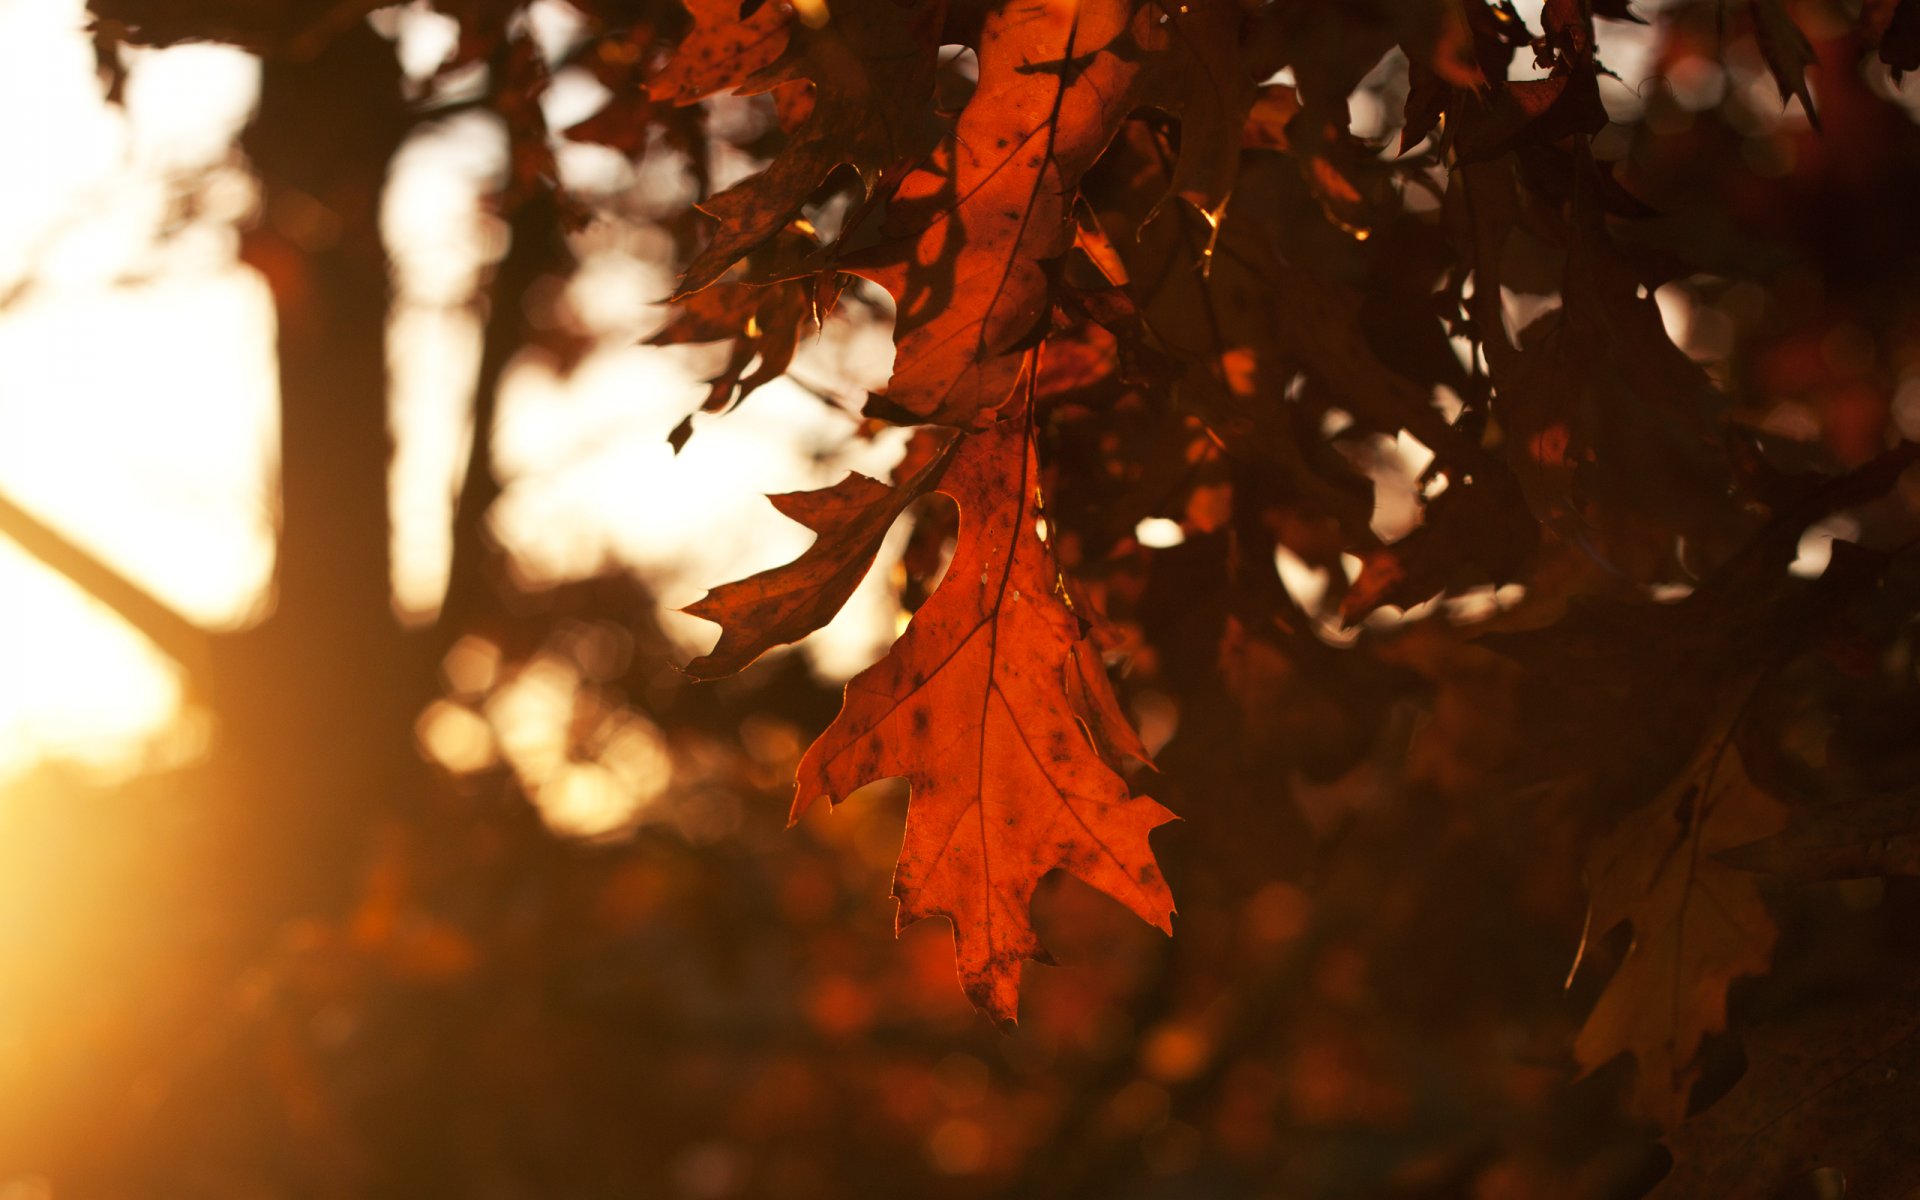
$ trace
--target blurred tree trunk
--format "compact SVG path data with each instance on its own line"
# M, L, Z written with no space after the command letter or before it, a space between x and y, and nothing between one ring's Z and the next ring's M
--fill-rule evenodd
M419 800L427 780L412 741L412 724L432 685L431 664L395 619L391 601L388 504L389 434L385 334L391 287L378 221L387 167L408 126L393 47L360 22L308 59L266 58L259 112L242 142L261 178L264 218L248 249L272 285L277 314L281 433L281 523L272 615L222 649L211 698L236 787L229 793L257 806L264 828L256 868L281 912L337 911L350 895L366 840L382 815Z

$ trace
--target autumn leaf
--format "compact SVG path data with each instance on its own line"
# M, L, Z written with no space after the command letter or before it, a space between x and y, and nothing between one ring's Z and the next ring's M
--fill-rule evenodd
M925 430L916 435L896 473L901 482L889 487L856 472L827 489L769 497L778 511L819 534L814 544L796 561L717 588L683 611L722 624L722 634L714 649L685 666L686 673L698 679L713 679L739 671L772 647L800 640L832 619L865 576L889 529L903 510L937 483L948 462L953 443L951 436Z
M958 425L988 423L1014 392L1030 344L1041 331L1049 308L1048 278L1041 264L1065 254L1074 242L1073 201L1080 181L1129 114L1146 104L1184 115L1182 159L1170 190L1214 213L1224 201L1236 161L1244 113L1253 93L1236 62L1237 9L1216 0L1168 16L1158 6L1122 0L1082 0L1074 4L1007 5L988 14L981 32L977 91L928 162L901 181L875 246L850 252L836 265L880 284L897 300L896 369L885 394L888 409L921 420Z
M662 69L651 80L648 91L654 100L684 105L742 86L757 70L776 61L785 50L788 42L792 9L776 1L763 4L742 20L738 0L682 0L694 24Z
M902 167L932 140L928 110L933 91L943 0L909 6L893 0L835 0L827 26L796 29L785 55L740 83L743 94L764 92L785 84L812 83L812 110L788 144L766 168L701 204L702 210L720 220L710 242L682 275L680 294L695 292L713 282L744 254L779 231L838 166L852 165L869 197L882 173Z
M1502 424L1507 459L1540 525L1598 555L1614 572L1653 582L1672 574L1675 540L1725 553L1744 529L1723 502L1731 481L1723 447L1726 398L1667 334L1657 300L1609 234L1603 210L1605 179L1589 154L1576 156L1573 194L1563 232L1566 253L1559 274L1561 302L1509 336L1500 296L1527 242L1512 240L1517 215L1512 169L1491 164L1456 170L1455 179L1476 240L1473 308L1494 385L1494 412Z
M1818 61L1811 44L1786 10L1785 0L1753 0L1753 15L1756 40L1777 86L1783 102L1797 96L1814 128L1819 128L1820 122L1806 78L1806 69Z
M1234 455L1271 462L1305 511L1336 516L1355 535L1366 538L1371 488L1317 437L1303 434L1288 390L1301 372L1339 397L1338 404L1369 428L1408 429L1437 452L1437 463L1450 467L1467 447L1431 405L1431 391L1385 365L1368 344L1359 294L1340 280L1312 277L1283 256L1259 214L1283 210L1300 191L1297 165L1270 151L1248 150L1236 181L1236 198L1220 225L1209 271L1195 269L1206 250L1204 224L1151 218L1151 198L1171 179L1151 133L1135 124L1109 155L1114 168L1132 165L1137 172L1118 202L1097 210L1106 234L1125 262L1129 288L1155 351L1179 365L1180 381L1173 393Z
M1097 713L1117 713L1104 673L1078 670L1082 622L1063 600L1041 504L1035 454L1024 422L1010 422L964 438L938 484L961 512L960 537L945 579L886 657L848 683L842 711L801 761L793 815L796 820L823 794L836 803L872 780L904 776L912 787L903 846L894 884L899 928L936 915L953 923L959 976L969 998L1003 1024L1015 1019L1021 963L1042 953L1028 914L1035 887L1049 870L1064 869L1119 900L1143 919L1170 933L1173 900L1148 844L1148 833L1174 816L1154 800L1130 794L1127 784L1101 756L1069 701L1068 672L1076 672Z
M1130 760L1148 767L1154 766L1151 754L1129 720L1122 711L1106 673L1098 650L1090 639L1083 639L1072 651L1072 668L1064 675L1070 702L1102 754L1110 763Z
M1844 802L1796 812L1786 829L1771 837L1727 851L1720 856L1725 863L1799 883L1896 875L1920 875L1920 796L1910 793Z
M658 346L730 341L728 362L709 382L709 393L701 409L715 413L743 400L760 387L786 374L804 332L816 327L819 319L835 305L844 276L822 276L762 285L728 282L677 300L672 318L644 344Z
M1598 63L1591 15L1585 6L1569 0L1546 0L1541 12L1543 35L1539 44L1551 53L1552 69L1545 78L1508 81L1488 95L1477 95L1466 105L1456 153L1460 162L1480 161L1526 146L1555 142L1569 136L1597 133L1608 122L1597 84L1602 68Z
M1835 994L1812 1011L1757 1029L1744 1038L1749 1069L1728 1095L1667 1139L1675 1162L1671 1172L1652 1194L1653 1200L1787 1195L1910 1196L1920 1187L1920 1157L1914 1153L1910 1116L1920 1102L1920 990L1909 977L1891 980L1869 979Z
M1727 988L1737 979L1766 972L1777 933L1752 875L1717 860L1717 852L1770 835L1784 823L1784 808L1751 784L1734 746L1725 738L1708 746L1654 802L1633 813L1596 846L1588 867L1591 898L1588 938L1603 936L1624 922L1632 926L1633 942L1576 1039L1575 1055L1588 1072L1627 1052L1636 1058L1635 1108L1671 1130L1681 1122L1698 1069L1694 1059L1704 1038L1725 1028Z

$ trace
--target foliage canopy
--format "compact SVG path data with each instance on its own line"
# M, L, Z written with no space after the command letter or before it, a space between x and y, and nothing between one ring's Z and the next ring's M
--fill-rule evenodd
M331 930L331 953L393 972L392 988L471 987L530 947L635 937L667 956L700 902L727 904L720 959L782 929L808 991L793 1087L882 1120L942 1170L1018 1194L1175 1194L1148 1173L1215 1181L1220 1194L1562 1196L1895 1194L1920 1171L1907 1122L1916 866L1920 459L1920 250L1906 206L1920 180L1920 139L1899 76L1920 63L1920 0L1678 0L1638 14L1622 1L1333 0L572 0L578 33L555 52L509 0L438 0L461 34L428 93L476 66L512 152L496 203L515 240L497 270L478 417L513 354L554 335L523 303L623 210L560 186L555 146L590 143L688 183L644 219L670 233L680 283L654 345L724 344L705 407L672 432L675 452L778 377L825 324L891 318L896 359L856 436L906 439L894 473L773 499L817 539L796 561L717 588L688 610L722 627L682 682L607 675L608 692L676 737L728 745L747 792L879 807L887 778L910 791L892 890L899 926L945 917L965 997L1010 1032L988 1034L931 1000L925 938L885 961L820 914L869 910L871 872L840 871L822 826L762 853L800 894L749 904L739 866L658 845L563 869L544 929L446 901L470 867L438 841L455 819L427 804ZM268 93L252 153L267 186L360 214L375 270L340 285L349 304L379 293L373 197L406 118L361 4L92 0L103 64L131 45L219 38L263 53ZM601 580L521 604L480 524L496 484L483 431L466 487L449 610L424 662L475 634L521 665L550 652L556 610L620 619L659 665L643 597ZM834 707L777 654L835 615L904 523L896 581L912 622ZM273 245L285 223L249 238L296 350L317 252ZM571 129L548 130L539 99L561 71L596 79L606 104ZM757 1091L720 1109L746 1142L817 1128ZM714 733L772 713L809 737L775 752ZM971 1089L1035 1119L932 1115L940 1088ZM747 1191L805 1196L818 1178L766 1167ZM1088 884L1173 940L1148 942L1063 876ZM588 1047L550 1000L529 1003L554 1040ZM1608 67L1614 49L1645 62L1632 89ZM1073 967L1021 975L1056 940ZM913 1181L926 1164L888 1149L889 1177ZM746 154L752 169L717 188L718 165ZM421 793L480 794L442 772ZM683 1009L640 985L651 1020ZM825 1158L828 1177L858 1168L852 1148ZM697 1054L650 1052L698 1078Z

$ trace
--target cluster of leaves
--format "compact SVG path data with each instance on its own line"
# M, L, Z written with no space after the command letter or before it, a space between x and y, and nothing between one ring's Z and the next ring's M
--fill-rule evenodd
M565 137L683 166L699 205L662 214L685 269L660 344L729 343L704 410L718 414L781 375L819 324L850 303L893 309L896 364L862 431L915 427L889 483L858 476L774 503L818 538L796 562L717 589L691 610L723 627L690 676L717 680L825 624L904 521L913 528L897 574L914 619L886 657L848 684L837 718L802 705L779 728L824 731L806 752L726 757L698 721L804 692L779 664L698 688L627 681L677 743L679 787L757 798L798 778L792 818L890 777L911 789L894 885L898 924L947 917L966 997L1017 1034L970 1041L924 931L892 962L823 917L859 912L876 838L837 856L812 820L784 869L769 841L705 857L654 833L560 875L549 849L504 818L475 844L521 846L541 901L458 902L488 881L387 866L353 916L295 956L318 983L283 1003L289 1025L346 1006L378 1016L426 990L488 979L620 999L594 1017L672 1031L647 1056L696 1095L760 1032L788 1070L718 1100L747 1140L771 1127L832 1136L777 1100L781 1084L926 1140L940 1171L996 1175L1012 1194L1115 1194L1115 1144L1191 1171L1195 1138L1249 1190L1323 1195L1760 1195L1807 1183L1894 1194L1914 1182L1899 1115L1913 1088L1910 949L1915 896L1916 502L1891 398L1920 371L1919 246L1895 197L1920 184L1920 138L1888 80L1920 63L1920 3L1677 2L1659 10L1654 64L1701 94L1652 86L1626 118L1600 46L1638 18L1619 0L1547 0L1532 23L1505 0L967 3L595 0L565 57L542 60L514 4L443 3L464 31L450 68L487 61L515 156L503 204L553 181L553 140L536 101L549 71L587 71L611 98ZM135 4L102 37L300 40L355 6ZM976 1155L928 1096L1011 1115ZM1146 945L1063 874L1178 937ZM780 961L799 1016L742 1002ZM513 1042L529 1004L474 1020L489 1048ZM275 1041L283 1074L374 1071L381 1056L316 1067ZM608 1044L559 1019L542 1034L584 1061ZM715 162L740 150L760 168L717 192ZM595 976L607 945L644 947L642 964ZM1660 1182L1637 1119L1664 1135L1673 1166ZM1021 972L1045 952L1039 926L1074 969ZM494 1098L526 1085L503 1052ZM708 120L746 95L759 122ZM1034 1078L1033 1046L1071 1086Z
M1146 839L1170 815L1123 774L1148 761L1101 664L1128 661L1141 619L1131 594L1166 567L1127 535L1140 520L1169 514L1225 557L1219 631L1252 675L1263 645L1290 657L1305 637L1362 629L1353 658L1501 649L1528 689L1586 698L1598 712L1524 711L1498 739L1625 741L1624 762L1586 750L1534 782L1589 852L1589 940L1632 930L1571 1049L1583 1070L1634 1059L1633 1107L1671 1131L1681 1124L1735 981L1767 971L1777 938L1755 863L1817 877L1889 872L1845 857L1879 849L1912 819L1910 801L1869 800L1868 829L1837 809L1789 815L1743 760L1741 744L1775 732L1755 711L1832 636L1851 636L1871 662L1907 653L1905 556L1846 547L1816 586L1787 575L1801 536L1815 522L1883 497L1913 458L1904 447L1832 481L1781 466L1785 453L1672 338L1652 292L1691 269L1676 248L1632 240L1651 212L1591 146L1608 124L1595 22L1635 20L1624 6L1549 0L1537 33L1506 3L1414 3L1361 14L1313 4L1081 2L1030 7L839 2L818 22L761 9L766 49L724 60L712 47L738 35L731 12L704 12L665 70L748 93L810 83L810 108L768 166L701 205L718 223L682 278L682 296L758 329L769 370L784 365L792 322L818 320L853 275L883 287L896 309L894 375L867 415L924 427L892 486L861 478L776 503L819 536L797 562L721 588L690 610L724 625L719 647L688 670L714 678L825 624L866 572L894 520L934 490L956 501L959 526L942 579L890 655L849 684L844 709L801 763L795 816L881 777L906 777L913 792L895 888L902 925L935 914L953 921L962 982L973 1001L1004 1022L1014 1017L1019 960L1042 954L1028 915L1041 876L1065 869L1166 928L1172 901ZM1330 421L1349 448L1409 434L1429 449L1416 529L1381 534L1363 454L1329 454ZM1742 13L1781 93L1818 124L1807 72L1815 55L1780 0L1759 0ZM1390 52L1408 69L1397 157L1352 132L1349 99ZM1273 565L1289 554L1337 583L1359 559L1333 614L1303 611ZM1527 599L1463 634L1436 600L1517 583ZM1492 716L1470 700L1436 713L1464 743ZM806 216L829 195L844 205L831 237ZM1859 605L1904 615L1866 632ZM963 104L943 75L974 63ZM1463 687L1451 664L1427 668L1437 688ZM1905 9L1869 14L1891 31Z

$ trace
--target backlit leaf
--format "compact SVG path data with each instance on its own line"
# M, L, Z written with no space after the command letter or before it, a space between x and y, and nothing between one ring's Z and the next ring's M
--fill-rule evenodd
M901 511L938 482L952 448L951 438L925 430L916 436L896 474L901 481L891 487L856 473L827 489L774 496L769 499L784 515L816 532L817 540L797 561L718 588L683 611L722 624L722 635L714 650L688 664L685 671L697 679L712 679L738 671L774 646L794 642L826 624L842 607L867 572L886 535Z
M933 915L952 921L960 978L970 999L1002 1023L1015 1019L1021 963L1042 953L1028 913L1035 887L1051 869L1066 870L1119 900L1143 919L1170 933L1173 900L1148 843L1148 834L1174 816L1153 800L1131 794L1125 781L1102 757L1069 700L1068 672L1096 696L1110 686L1103 675L1075 667L1082 623L1063 599L1050 545L1037 528L1043 519L1036 459L1024 422L1014 421L964 438L938 486L960 509L960 538L946 577L884 660L849 681L842 711L800 763L795 819L823 795L836 803L876 778L905 777L911 787L905 838L894 883L899 928ZM1110 697L1099 696L1094 711L1112 712Z

